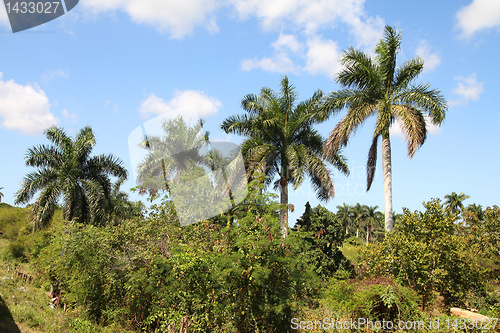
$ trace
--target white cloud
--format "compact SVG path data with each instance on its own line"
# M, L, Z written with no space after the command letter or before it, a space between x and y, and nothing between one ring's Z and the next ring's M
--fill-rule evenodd
M371 51L374 47L380 40L383 36L383 30L385 26L384 20L378 16L374 18L370 18L363 20L361 15L356 15L344 16L344 22L351 26L352 32L357 40L359 45L365 46Z
M180 39L193 31L196 26L203 26L210 32L217 32L218 28L214 14L215 11L221 3L214 0L191 0L175 1L153 0L88 0L81 3L81 6L91 11L96 14L108 11L119 10L127 13L133 22L151 25L160 31L169 33L171 37Z
M62 114L65 118L70 120L72 123L76 123L78 117L76 112L71 112L66 109L63 109Z
M324 40L318 37L315 37L307 42L308 48L306 55L306 64L305 69L312 74L325 74L332 77L340 70L341 66L339 63L339 59L340 53L337 44L331 40Z
M341 68L339 61L340 54L337 43L332 40L322 38L318 36L311 36L303 43L297 40L294 35L288 35L280 34L279 39L270 45L275 51L273 56L260 58L246 59L242 62L242 69L248 71L257 68L268 72L289 73L300 73L306 71L313 75L325 75L332 78ZM303 66L296 64L292 59L291 55L306 62Z
M424 115L424 116L426 123L427 134L438 135L441 131L441 127L437 125L433 124L429 116L428 115ZM392 136L399 137L403 139L405 139L402 128L401 127L400 122L401 121L397 120L391 125L390 130L391 137Z
M466 104L470 101L474 101L478 100L481 94L484 90L483 84L482 82L478 82L475 74L472 74L467 77L458 77L454 79L458 82L457 87L452 92L459 96L459 99L456 99L449 102L450 106L462 105Z
M418 47L417 48L416 52L417 56L418 56L424 60L424 70L430 71L434 69L438 66L439 66L441 62L441 58L437 52L432 52L432 49L428 42L424 40L421 40Z
M257 68L268 72L289 73L298 73L300 70L298 66L294 64L294 63L286 53L281 52L271 57L267 57L250 59L245 59L242 63L242 70L249 71Z
M139 109L140 116L147 117L153 115L164 115L170 118L174 118L180 115L187 117L197 117L208 116L216 113L222 104L219 100L205 95L203 91L185 90L187 91L179 91L175 93L175 97L169 101L165 101L153 93L142 103Z
M384 23L380 17L366 17L364 10L364 0L275 0L271 1L267 0L230 0L230 3L242 19L247 19L255 16L261 23L262 27L267 30L288 27L301 30L307 35L314 35L321 29L334 27L340 22L348 25L356 40L361 45L370 47L378 42L382 34Z
M10 25L7 14L5 7L0 5L0 25L5 26L10 28Z
M256 18L264 29L283 29L288 27L302 31L307 34L316 34L319 29L335 27L339 23L348 24L358 44L370 47L380 39L384 25L383 20L379 17L367 17L364 11L364 0L229 0L225 1L211 0L191 0L175 1L153 0L87 0L80 3L82 7L90 12L96 14L118 10L127 13L134 22L151 25L160 31L169 33L174 38L181 38L190 33L198 26L203 26L210 32L218 32L216 17L221 8L226 8L230 11L234 11L242 19Z
M456 16L458 20L458 26L462 31L462 36L467 38L472 36L475 33L481 30L500 26L500 1L496 0L473 0L470 4L464 7L457 12Z
M290 51L296 53L302 50L303 46L297 39L295 35L284 34L280 33L280 35L278 39L271 45L274 49L279 50Z
M60 69L50 70L47 71L43 74L41 79L44 84L46 84L52 80L59 77L66 78L68 77L68 73L62 69L58 68Z
M6 81L2 81L2 73L0 73L0 124L4 127L11 130L18 130L27 135L35 136L39 135L47 128L58 123L58 119L50 112L50 105L49 100L44 91L36 84L21 85L16 83L12 80Z

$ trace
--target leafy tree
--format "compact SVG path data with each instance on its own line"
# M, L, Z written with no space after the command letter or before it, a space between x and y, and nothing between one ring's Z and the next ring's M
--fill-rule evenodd
M32 206L33 231L49 222L54 213L59 199L63 199L63 216L66 221L76 219L83 223L91 222L102 225L109 211L109 205L111 189L111 182L109 176L127 177L127 172L121 160L111 154L105 155L91 156L92 149L95 145L96 141L91 127L86 127L80 130L74 140L68 136L62 128L52 127L43 132L53 145L41 145L28 149L26 160L26 165L39 169L28 174L23 180L21 189L16 193L15 204L27 204L39 190L41 194Z
M265 185L269 185L277 175L279 177L274 183L274 188L279 188L281 195L281 225L284 238L287 234L288 222L288 184L293 184L295 190L302 184L305 175L309 176L319 199L326 200L334 196L334 186L326 162L330 162L340 171L347 174L348 168L343 157L336 152L329 155L326 161L322 156L323 152L322 148L323 138L312 126L318 122L317 109L323 95L319 90L308 100L296 104L297 94L286 76L281 81L280 93L276 93L269 88L262 88L259 95L249 94L244 97L240 104L247 114L232 116L223 121L221 128L228 133L235 133L247 137L242 146L242 152L245 159L249 176L256 172L264 172L267 176Z
M327 97L322 108L325 116L335 114L346 108L347 113L331 132L325 144L325 155L329 157L334 156L341 147L347 145L349 139L364 121L374 115L377 119L371 146L369 150L367 164L367 191L371 187L375 172L378 140L382 137L382 150L385 214L385 228L387 232L393 229L391 150L389 129L396 120L402 129L408 145L408 155L411 159L418 148L424 144L427 136L427 120L436 125L440 125L444 119L447 106L445 100L439 91L431 88L428 84L413 84L414 79L422 72L424 64L422 59L416 58L408 61L396 69L396 57L400 49L401 35L392 27L386 25L384 38L380 41L375 50L376 55L375 60L369 55L358 50L350 48L345 52L341 62L344 67L337 76L337 82L345 88L339 91L330 93Z
M305 239L311 244L310 249L304 251L305 256L310 263L315 267L315 272L324 279L330 277L340 268L347 270L351 269L350 264L340 250L345 237L342 225L335 215L322 206L318 206L312 209L307 202L305 212L295 225L296 232L308 234Z
M465 211L461 234L463 235L465 244L475 261L488 270L493 279L498 280L500 269L500 210L497 206L489 207L482 211L481 206L470 205Z
M395 232L389 233L384 241L374 246L365 253L366 261L375 275L383 275L390 274L406 285L417 291L422 297L422 307L424 308L435 290L445 298L445 302L449 305L463 306L469 292L483 287L481 276L482 270L470 259L471 255L464 239L457 235L457 224L455 224L455 216L449 214L437 198L425 204L425 212L411 212L406 208Z
M309 201L308 201L305 206L305 210L303 214L297 221L294 228L302 227L304 228L308 228L311 224L312 209L310 205Z
M446 207L453 213L460 213L462 212L464 208L463 201L471 197L468 196L463 193L457 194L456 192L452 192L451 194L445 196L446 201L445 202Z

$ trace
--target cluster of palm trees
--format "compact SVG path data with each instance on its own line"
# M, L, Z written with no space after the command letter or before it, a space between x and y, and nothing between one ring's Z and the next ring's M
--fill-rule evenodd
M360 229L366 240L366 245L368 245L374 234L378 236L382 234L384 230L383 226L384 218L384 214L377 210L379 206L370 206L358 204L351 206L344 204L341 206L337 206L337 210L336 215L339 220L345 229L346 236L353 236L360 237Z
M246 114L229 117L221 126L228 133L234 133L247 137L242 146L242 151L246 160L249 177L256 172L265 172L268 185L278 176L272 185L281 192L281 224L285 237L288 226L287 208L288 202L288 184L292 184L295 189L303 182L304 176L309 176L319 199L326 200L334 196L334 188L328 167L328 163L347 175L349 171L341 151L359 126L372 116L377 118L367 162L367 191L371 187L376 167L378 140L382 139L382 157L384 192L385 230L389 233L393 228L391 151L389 128L397 120L408 143L408 156L412 158L417 149L425 142L427 134L427 121L439 126L444 119L447 105L440 91L433 89L427 84L414 84L414 80L423 70L423 59L417 58L407 61L401 67L396 67L396 56L400 50L401 36L393 27L386 26L384 37L375 48L375 58L351 47L345 52L341 61L343 68L337 76L337 82L343 89L324 96L319 90L306 102L296 103L297 94L287 77L283 78L279 94L268 88L262 88L259 95L246 95L241 104ZM325 142L312 125L323 121L345 109L346 114L331 132Z
M393 229L391 150L389 128L396 120L402 129L408 144L408 156L412 158L417 149L425 142L428 122L438 125L443 121L447 107L444 98L438 90L431 89L428 84L414 84L414 80L423 71L423 61L418 58L409 60L397 68L396 57L400 50L401 36L393 27L386 26L384 37L376 47L374 57L353 48L348 48L341 61L343 68L337 76L337 82L343 89L324 96L319 90L307 101L298 102L296 90L286 77L282 78L279 93L263 87L258 95L250 94L244 97L241 104L245 114L232 116L223 121L220 127L228 133L235 133L246 137L241 148L245 161L248 179L254 178L258 172L267 175L265 184L280 190L282 207L280 214L281 228L286 238L288 227L288 187L290 183L296 190L308 176L315 189L318 199L327 200L334 196L334 184L331 176L330 165L346 175L350 172L341 151L360 125L372 116L377 118L367 162L367 190L371 188L376 166L378 140L382 139L382 156L386 233ZM53 146L41 145L28 150L26 164L37 169L26 176L17 195L15 203L28 203L38 191L39 197L32 206L34 229L48 223L52 216L59 200L63 199L63 215L66 220L77 219L82 222L102 223L113 212L111 194L120 192L112 190L111 175L123 179L127 177L122 161L112 155L90 156L91 151L96 142L91 127L82 128L73 140L60 128L52 127L45 131L45 135L52 142ZM152 172L148 163L141 165L140 179L147 183L147 177L153 175L157 178L154 183L166 179L167 160L162 155L152 156L156 164L161 163L161 171ZM348 111L325 140L313 126L344 110ZM355 221L363 221L368 243L371 231L375 229L375 208L367 212L369 217L365 218L360 208ZM203 143L203 138L196 137L196 130L190 134L191 146ZM149 138L144 144L165 144L160 138ZM177 164L190 158L176 158ZM174 146L184 146L185 142L176 142ZM189 137L180 135L174 139Z

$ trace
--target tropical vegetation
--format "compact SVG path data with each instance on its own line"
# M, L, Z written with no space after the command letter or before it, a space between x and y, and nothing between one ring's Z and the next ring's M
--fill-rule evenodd
M120 159L110 154L91 155L97 141L91 127L84 127L72 138L62 128L52 127L44 132L51 144L28 148L25 165L37 168L26 175L14 201L27 207L16 207L0 202L0 331L8 333L31 332L177 333L194 332L325 332L338 327L334 324L356 321L419 323L414 332L436 332L430 324L440 321L439 332L476 331L450 314L450 307L466 308L494 319L500 317L500 207L463 203L470 196L453 192L442 199L429 197L420 210L392 211L390 126L398 122L407 138L410 158L425 141L427 121L440 125L447 107L440 93L426 85L412 84L424 66L419 58L395 68L401 35L388 26L384 38L377 47L375 58L350 48L343 56L344 67L337 79L345 88L324 98L319 90L307 101L298 102L297 91L284 76L278 92L263 87L258 95L246 95L241 102L245 114L228 117L221 126L228 133L242 134L244 196L233 186L232 161L237 154L231 145L229 154L209 140L209 133L203 131L204 121L190 124L180 117L162 123L163 136L146 135L140 145L145 151L144 160L139 164L137 192L148 195L149 204L131 200L128 191L121 189L128 175ZM331 199L335 192L330 166L348 175L347 159L339 152L354 132L371 114L377 118L367 165L368 190L373 180L378 140L382 138L385 193L384 215L374 204L334 202L335 212L325 204L312 207L308 201L292 229L288 227L288 209L298 209L289 203L288 186L298 187L309 176L319 199ZM322 121L345 108L347 112L325 142L315 127ZM217 200L225 197L230 204L196 199L196 195L209 188ZM190 181L180 189L190 214L174 199L181 183ZM201 218L195 211L217 212ZM367 324L355 331L374 332ZM267 189L272 183L278 195ZM190 222L181 224L180 214ZM353 331L344 327L341 332Z

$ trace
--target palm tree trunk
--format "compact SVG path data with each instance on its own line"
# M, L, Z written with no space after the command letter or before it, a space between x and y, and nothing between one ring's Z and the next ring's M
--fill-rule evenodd
M281 200L280 219L283 238L287 238L288 224L288 184L287 179L286 177L282 177L280 181L281 193Z
M359 227L357 227L356 232L356 237L359 238Z
M387 137L383 138L382 145L382 155L383 173L384 195L385 221L385 231L390 232L393 228L393 219L392 196L392 181L391 158L391 148L389 134Z
M369 231L369 226L367 226L366 241L366 246L370 245L369 244L369 235L370 229Z

